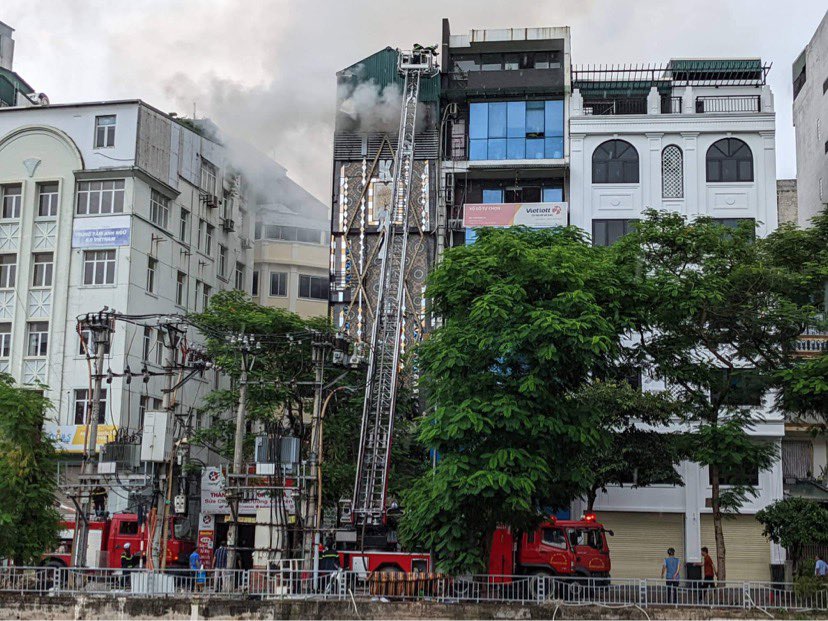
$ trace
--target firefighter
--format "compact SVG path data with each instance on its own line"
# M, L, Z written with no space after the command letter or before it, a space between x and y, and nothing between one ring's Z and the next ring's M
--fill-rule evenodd
M324 546L320 545L319 570L320 579L323 586L323 590L327 591L330 585L326 583L340 569L338 553L335 548L334 540L332 536L328 535L325 540Z
M138 557L132 554L131 545L128 541L124 545L120 560L122 569L127 569L136 568L138 561Z

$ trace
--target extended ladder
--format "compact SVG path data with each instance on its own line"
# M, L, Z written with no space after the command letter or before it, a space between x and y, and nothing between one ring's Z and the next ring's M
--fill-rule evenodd
M417 48L412 52L398 52L398 70L404 78L403 98L389 212L381 216L381 267L375 319L372 331L354 493L351 508L354 524L360 526L378 526L384 523L387 486L395 412L403 321L405 265L408 241L409 204L414 164L414 143L418 96L422 76L434 74L433 49Z

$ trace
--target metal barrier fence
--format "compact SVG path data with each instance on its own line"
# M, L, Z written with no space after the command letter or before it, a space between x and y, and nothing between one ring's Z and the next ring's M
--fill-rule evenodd
M799 593L791 583L686 581L671 583L656 579L627 579L560 577L544 575L478 575L453 577L432 573L359 572L347 571L321 572L315 577L311 571L286 568L239 570L200 570L175 569L166 571L45 567L0 567L0 593L154 597L211 597L280 599L414 601L537 604L552 604L562 606L696 607L753 609L828 610L828 582L811 593Z

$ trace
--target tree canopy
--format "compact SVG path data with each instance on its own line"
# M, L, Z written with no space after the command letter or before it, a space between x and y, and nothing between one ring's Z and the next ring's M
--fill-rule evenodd
M763 532L766 537L785 548L789 553L793 561L795 572L801 559L803 547L810 544L828 544L828 510L812 500L794 497L780 500L759 511L756 515L756 519L764 526Z

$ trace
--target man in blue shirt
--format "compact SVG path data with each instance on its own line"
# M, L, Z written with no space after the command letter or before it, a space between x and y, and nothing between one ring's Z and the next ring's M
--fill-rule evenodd
M676 603L677 587L679 586L680 570L680 560L675 555L675 551L672 547L667 550L667 556L664 560L661 571L661 575L666 581L668 599L668 603Z
M823 559L822 555L816 555L815 571L815 575L819 577L824 577L828 576L828 563Z

